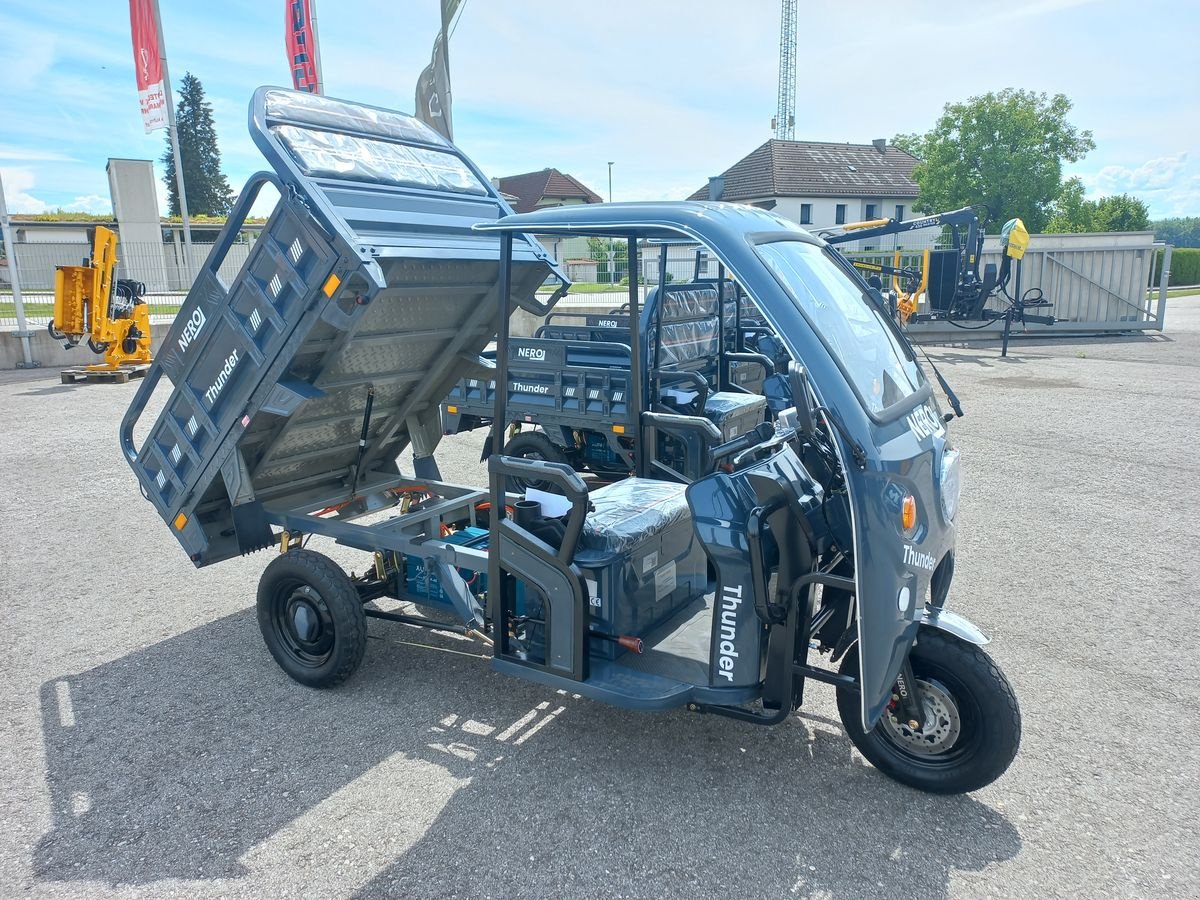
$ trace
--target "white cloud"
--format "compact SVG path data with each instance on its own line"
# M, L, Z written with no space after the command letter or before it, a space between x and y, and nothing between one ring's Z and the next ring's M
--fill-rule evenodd
M1104 195L1168 189L1175 185L1187 166L1188 155L1185 151L1175 155L1151 159L1134 168L1117 165L1106 166L1093 175L1081 176L1090 193Z
M64 211L98 214L112 213L112 204L110 198L98 195L83 195L76 198L63 206Z
M47 211L47 204L27 192L35 186L34 172L26 168L0 168L0 177L3 181L6 204L10 213L39 214Z
M78 162L75 158L57 151L45 150L35 150L8 145L0 145L0 160L24 162Z

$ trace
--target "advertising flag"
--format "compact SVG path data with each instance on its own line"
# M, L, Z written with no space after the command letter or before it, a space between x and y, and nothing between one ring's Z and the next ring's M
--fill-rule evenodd
M130 0L130 16L136 78L142 116L146 133L168 127L167 97L165 91L157 24L154 7L154 0Z
M288 56L292 74L293 84L296 90L319 94L318 57L317 41L312 15L312 5L310 0L286 0L287 48Z

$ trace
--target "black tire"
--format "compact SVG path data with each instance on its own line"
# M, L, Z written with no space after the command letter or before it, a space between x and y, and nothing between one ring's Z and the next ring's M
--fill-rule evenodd
M569 463L566 453L554 444L543 431L524 431L517 434L507 442L503 451L503 455L542 461L560 463ZM540 480L527 480L509 476L508 482L510 491L522 492L530 488L545 491L555 490L551 482Z
M56 340L65 340L66 336L64 332L62 332L56 328L52 319L51 321L47 323L47 331L52 338Z
M297 682L315 688L332 687L345 681L359 666L364 656L367 638L366 617L356 588L343 570L326 556L312 551L294 549L270 562L260 580L257 599L258 622L267 648L283 670Z
M1004 774L1018 751L1021 733L1021 717L1014 691L1002 672L982 648L936 629L922 628L909 657L928 721L922 733L915 734L888 711L868 734L862 731L859 694L845 690L837 691L837 704L842 723L851 741L873 766L899 782L933 794L958 794L979 790ZM841 673L859 676L857 644L848 651L841 665Z

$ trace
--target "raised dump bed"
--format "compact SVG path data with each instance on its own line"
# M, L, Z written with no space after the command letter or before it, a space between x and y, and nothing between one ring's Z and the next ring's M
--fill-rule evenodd
M252 177L182 307L121 426L122 446L142 488L198 567L275 543L266 507L302 497L351 495L368 483L399 475L395 459L412 444L417 479L439 478L432 454L440 438L439 403L466 372L491 368L480 355L496 333L499 314L499 237L471 227L511 212L487 179L462 153L416 119L403 114L275 88L260 88L251 102L249 131L275 172ZM514 244L509 312L518 306L540 315L550 309L535 298L535 290L558 271L537 242L518 236ZM271 183L282 197L236 279L226 286L217 273L260 190ZM154 389L166 379L171 396L139 447L132 432Z

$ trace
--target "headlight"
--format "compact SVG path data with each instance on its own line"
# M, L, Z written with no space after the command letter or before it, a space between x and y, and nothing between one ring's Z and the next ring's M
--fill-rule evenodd
M948 449L943 453L939 479L939 486L942 510L947 521L953 521L957 511L959 500L961 482L960 465L960 453L954 449Z

